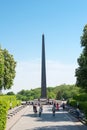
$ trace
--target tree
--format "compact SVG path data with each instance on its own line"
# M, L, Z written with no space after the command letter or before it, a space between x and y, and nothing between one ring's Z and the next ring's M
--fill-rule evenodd
M13 57L13 55L11 55L5 48L4 50L0 49L1 51L0 50L1 54L0 57L2 61L0 63L2 69L0 69L0 77L2 77L2 79L0 79L0 90L5 89L10 89L11 88L13 84L13 79L14 81L16 70L15 72L16 63Z
M83 50L80 56L77 60L79 66L76 70L75 72L76 80L76 84L77 86L82 88L86 90L87 92L87 26L86 24L83 30L83 35L81 37L81 47L83 47Z
M4 70L4 58L3 53L1 47L0 48L0 93L3 85Z
M15 95L15 93L11 91L12 92L8 92L7 95Z
M59 90L56 94L56 99L61 100L62 98L61 90L60 92Z

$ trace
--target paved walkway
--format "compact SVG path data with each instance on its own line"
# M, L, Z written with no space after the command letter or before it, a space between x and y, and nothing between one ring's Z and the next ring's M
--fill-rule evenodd
M25 108L11 119L8 120L6 130L87 130L87 126L84 125L75 118L65 111L64 111L61 109L60 111L56 112L55 117L53 117L52 113L51 109L52 111L52 106L50 106L46 105L48 106L43 106L43 112L40 118L38 115L38 114L39 113L35 114L33 112L32 106L28 106Z

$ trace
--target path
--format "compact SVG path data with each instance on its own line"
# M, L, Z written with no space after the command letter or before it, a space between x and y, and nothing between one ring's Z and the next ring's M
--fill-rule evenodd
M61 111L56 112L56 114L54 118L52 115L52 106L50 106L46 105L48 106L43 106L43 112L40 118L38 115L39 114L34 114L32 110L32 106L28 106L25 108L24 109L23 114L21 113L22 115L20 117L12 127L10 125L10 129L5 129L8 130L87 130L87 126L85 126L75 118L70 115L70 114L65 111L59 110Z

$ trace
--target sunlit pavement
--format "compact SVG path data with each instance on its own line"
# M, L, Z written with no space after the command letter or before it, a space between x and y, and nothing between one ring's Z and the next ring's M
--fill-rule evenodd
M13 121L17 118L16 116L13 118L15 119L11 119L11 122L13 122L15 123L12 124L12 126L9 120L10 127L6 128L6 130L87 130L87 126L83 125L82 123L78 121L79 120L69 114L67 111L64 111L61 109L55 113L55 116L52 115L52 106L50 105L46 105L48 106L43 106L43 112L40 118L38 114L39 113L35 114L34 115L33 110L32 106L28 106L23 110L25 111L21 112L20 118L17 119L17 121L15 121L15 122Z

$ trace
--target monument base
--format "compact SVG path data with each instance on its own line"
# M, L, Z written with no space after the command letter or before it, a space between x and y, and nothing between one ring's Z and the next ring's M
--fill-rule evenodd
M40 102L42 105L46 105L48 101L48 99L46 98L40 98Z
M48 99L46 98L41 98L39 99L34 99L34 103L40 103L42 105L46 105L48 103Z

